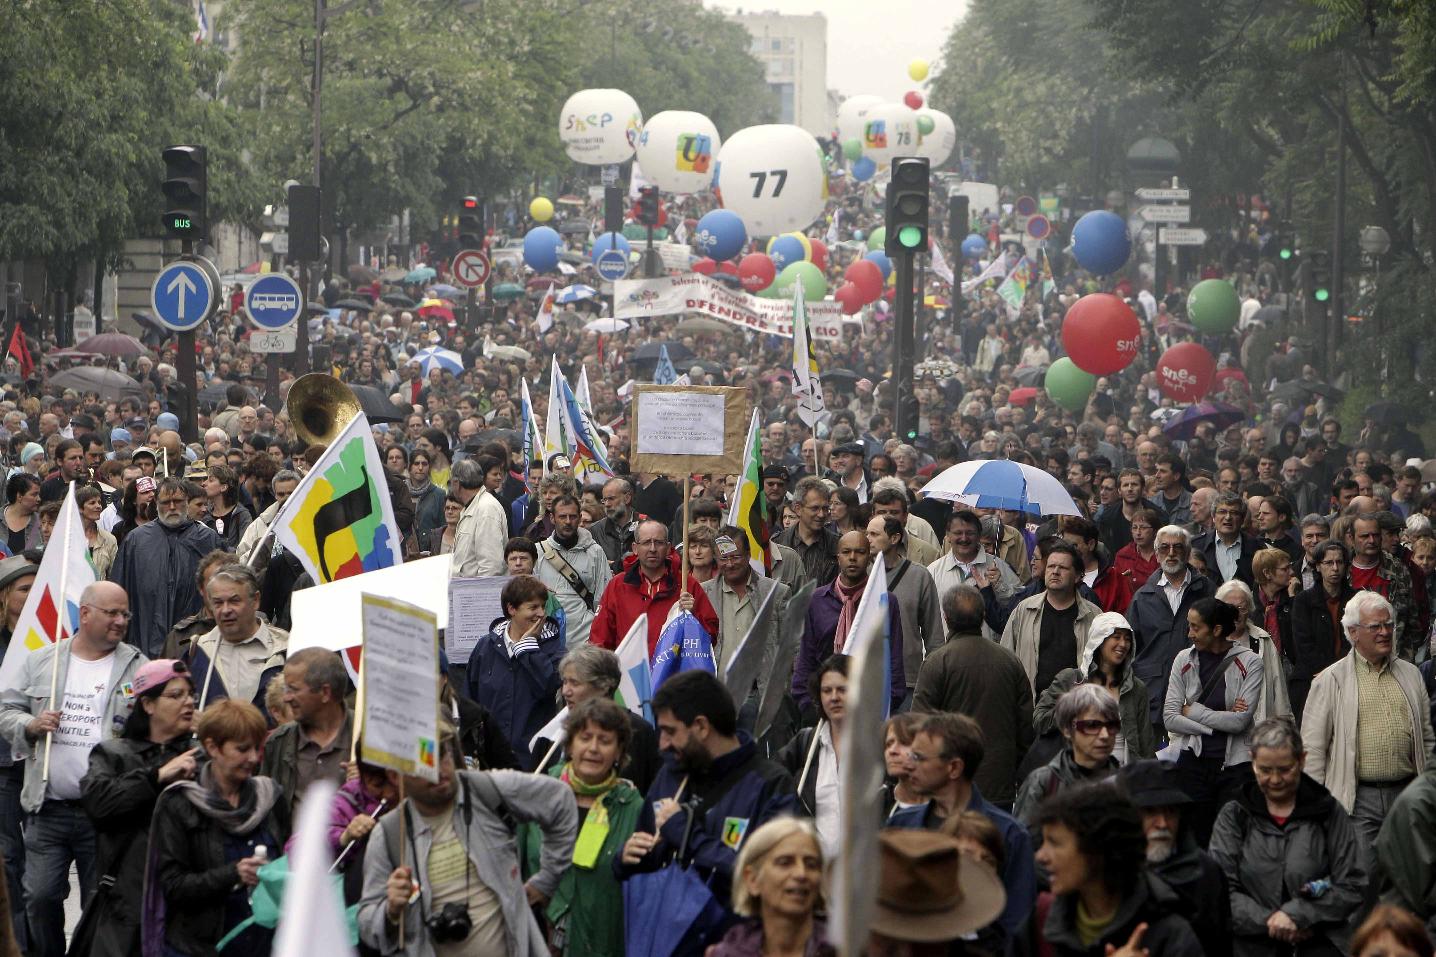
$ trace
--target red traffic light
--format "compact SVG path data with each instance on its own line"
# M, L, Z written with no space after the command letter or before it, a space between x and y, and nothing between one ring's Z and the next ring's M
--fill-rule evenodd
M477 209L479 205L477 198L472 196L467 196L462 199L462 207L465 209Z

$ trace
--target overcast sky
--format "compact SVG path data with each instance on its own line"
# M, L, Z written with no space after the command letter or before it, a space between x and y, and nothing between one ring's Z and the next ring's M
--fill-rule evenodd
M898 101L904 93L918 86L908 78L907 65L913 59L921 57L936 65L943 43L965 8L965 0L768 0L749 2L705 0L705 6L732 11L740 8L746 12L775 11L779 13L805 15L821 11L828 19L828 87L845 95L872 94Z

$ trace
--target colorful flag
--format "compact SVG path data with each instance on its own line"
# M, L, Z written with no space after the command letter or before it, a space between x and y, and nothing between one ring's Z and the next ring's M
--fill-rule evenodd
M668 678L681 672L691 670L704 670L716 675L716 661L713 651L711 638L696 617L688 612L681 612L668 623L660 635L655 647L651 663L651 687L656 692Z
M591 398L589 382L586 368L586 364L582 364L579 377L575 392L580 408L591 416L593 409Z
M770 540L770 530L765 497L762 491L761 468L761 434L759 411L754 409L747 438L744 467L733 495L726 523L745 531L749 545L750 562L756 572L767 575L771 573L772 560Z
M821 385L821 376L813 346L811 331L807 318L802 283L794 283L793 360L793 376L792 393L799 397L798 412L801 419L811 428L815 428L817 422L826 412Z
M25 659L29 653L70 635L78 628L81 594L98 579L89 559L89 550L82 519L75 501L75 487L71 483L29 593L0 667L0 687L14 688L22 673ZM63 578L65 613L63 627L58 612Z
M543 469L545 476L552 471L551 466L554 456L561 454L573 461L570 449L571 442L566 427L561 383L563 377L555 355L552 360L546 424L543 433Z
M367 417L361 412L351 421L289 497L274 527L277 541L295 555L317 585L402 563L401 545L383 467Z
M654 370L654 383L660 385L669 385L674 384L677 377L677 373L666 348L666 344L661 344L659 357Z
M1007 255L999 252L990 262L977 277L962 283L961 290L965 296L984 283L992 279L1006 277L1009 265Z
M589 476L601 476L605 479L613 477L613 472L607 461L603 446L599 440L596 426L589 415L582 410L574 392L560 371L559 385L565 421L563 422L569 447L568 454L573 466L573 474L580 484L585 484Z
M283 894L278 911L273 957L308 957L318 954L346 957L355 953L338 875L329 875L332 859L328 837L329 810L337 790L335 784L322 779L307 789L288 860L289 868L283 883Z
M539 429L532 403L527 378L522 378L521 383L521 414L523 425L523 444L522 451L526 476L531 462L535 461L535 457L541 455L544 449L543 439Z
M195 9L196 19L196 30L194 37L194 43L202 43L210 40L210 23L206 7L205 0L197 0Z
M1006 302L1009 318L1015 320L1020 315L1023 303L1030 285L1030 260L1024 255L1013 268L1004 281L998 288L997 293Z
M544 334L555 324L553 315L555 294L555 284L551 282L539 306L536 320L540 333Z
M615 650L620 669L620 683L614 698L619 704L653 724L653 715L651 705L652 689L651 674L647 643L647 614L639 614L626 635Z

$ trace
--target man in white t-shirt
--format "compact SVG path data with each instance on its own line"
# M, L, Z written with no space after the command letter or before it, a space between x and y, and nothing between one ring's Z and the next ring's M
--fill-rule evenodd
M94 827L80 805L80 783L87 771L90 751L103 740L120 736L134 700L132 681L137 670L148 659L124 640L130 619L128 596L119 585L101 581L88 586L81 595L79 627L71 640L46 646L27 655L21 675L0 691L0 733L10 742L15 758L28 758L20 805L30 816L25 830L26 868L23 883L31 935L29 957L63 957L65 952L64 901L68 893L68 874L72 861L79 871L82 904L88 904L97 880ZM48 697L57 654L56 699ZM50 749L48 778L44 775L46 750Z

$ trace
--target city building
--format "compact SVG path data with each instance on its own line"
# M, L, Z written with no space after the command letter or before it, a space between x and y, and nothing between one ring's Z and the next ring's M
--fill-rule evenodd
M764 65L766 82L777 96L779 107L778 122L798 125L816 136L830 136L836 116L827 89L827 20L821 12L808 15L786 15L771 11L749 12L738 10L728 16L745 27L752 38L750 50L755 58Z

